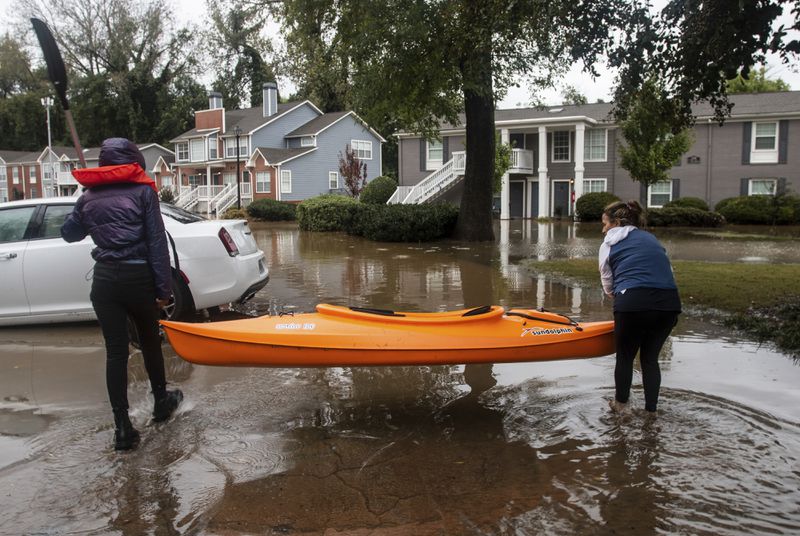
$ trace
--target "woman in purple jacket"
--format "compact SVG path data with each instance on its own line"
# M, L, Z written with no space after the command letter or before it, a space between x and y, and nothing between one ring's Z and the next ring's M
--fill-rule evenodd
M623 410L628 403L632 381L633 363L638 351L640 355L646 410L654 413L657 409L661 378L658 360L659 354L681 311L681 303L669 260L663 247L652 234L639 229L643 222L641 205L635 201L615 202L605 208L602 216L604 239L599 251L599 264L604 292L614 300L616 355L615 379L616 393L611 405L614 410Z
M100 167L74 171L80 184L91 185L77 201L74 210L67 218L61 230L62 237L68 242L80 241L90 234L96 246L91 253L95 263L90 297L105 340L107 357L106 382L115 422L115 450L133 449L139 441L139 434L129 419L127 392L127 367L129 343L127 324L128 316L134 322L140 338L142 354L154 397L153 421L158 422L167 420L183 398L181 390L167 390L158 323L160 310L169 302L171 295L171 269L166 236L154 182L145 173L145 159L134 143L124 138L109 138L102 143L99 159Z

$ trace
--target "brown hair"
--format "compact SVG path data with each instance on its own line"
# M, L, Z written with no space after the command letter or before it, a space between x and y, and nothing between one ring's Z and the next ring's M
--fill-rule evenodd
M605 207L603 212L612 222L616 222L621 226L631 225L638 227L644 226L645 222L643 215L643 209L637 200L631 200L626 202L622 201L613 202Z

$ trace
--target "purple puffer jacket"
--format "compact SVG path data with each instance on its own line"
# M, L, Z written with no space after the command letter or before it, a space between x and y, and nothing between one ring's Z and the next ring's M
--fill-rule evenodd
M119 183L90 188L77 200L74 210L66 219L61 229L61 236L68 242L77 242L90 234L96 246L90 253L96 262L109 262L131 260L146 260L153 271L157 298L165 299L171 297L171 273L169 252L157 194L147 184Z

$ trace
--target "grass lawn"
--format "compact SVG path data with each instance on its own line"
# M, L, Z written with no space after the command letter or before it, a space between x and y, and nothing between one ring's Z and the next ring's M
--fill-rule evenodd
M694 261L672 261L675 276L683 304L719 309L733 313L744 313L750 306L761 308L773 306L788 295L800 295L800 264L767 264L717 263ZM575 260L531 261L527 265L532 271L545 274L561 275L600 286L600 280L598 267L596 259L573 259Z

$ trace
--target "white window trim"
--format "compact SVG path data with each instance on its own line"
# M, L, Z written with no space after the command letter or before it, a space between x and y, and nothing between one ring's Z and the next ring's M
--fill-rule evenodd
M20 183L19 172L19 168L15 166L13 167L12 168L12 184L18 184Z
M0 166L0 181L7 181L7 166L3 165L4 166Z
M584 194L589 192L586 188L586 183L589 181L602 181L603 185L603 189L602 192L607 192L608 190L608 182L606 178L602 178L588 177L590 178L585 178L583 179L584 183Z
M751 148L750 163L777 163L779 158L779 122L775 121L755 121L752 123L751 134ZM757 124L771 124L775 126L774 144L774 148L770 149L756 149L757 133Z
M29 166L29 182L33 184L37 182L37 171L36 166Z
M367 140L351 139L350 144L351 149L354 151L359 160L373 160L373 148L372 141ZM357 146L359 144L366 144L369 148L369 157L363 156L365 157L359 156L359 150L363 150L366 151L366 148L360 149Z
M571 154L571 135L570 131L553 131L551 139L551 150L550 159L552 163L567 163L571 162L570 156ZM567 158L558 160L555 159L555 142L556 134L561 132L566 132L567 136Z
M432 171L437 170L443 166L444 162L444 149L443 142L436 140L426 140L426 171ZM439 143L441 146L441 157L438 159L432 159L430 156L430 152L432 143Z
M585 132L595 132L600 130L604 130L604 156L600 159L592 159L587 157L586 152L587 147L586 144L589 140L589 136L585 136L584 155L584 162L606 162L608 159L608 129L590 129Z
M652 184L647 189L647 208L661 208L665 205L656 205L652 203ZM667 181L662 181L669 184L669 201L672 201L673 192L672 185L672 178ZM658 195L665 195L662 193L658 193Z
M191 162L200 162L205 160L205 155L206 145L203 139L194 139L189 142L189 157ZM197 146L197 142L199 142L199 147L201 147L199 158L194 157L198 155L194 155L192 150L193 146Z
M207 142L207 152L209 160L219 160L219 148L218 137L215 135L208 137ZM212 151L214 151L215 155L212 155Z
M262 193L266 194L271 193L271 173L268 171L256 171L256 193ZM259 175L266 175L267 178L266 181L259 181ZM260 184L266 184L266 189L262 188L258 188Z
M225 138L225 158L236 158L236 137ZM249 158L248 149L248 136L240 136L239 141L239 154L240 158Z
M329 189L334 190L340 189L339 188L339 173L335 171L329 171L329 178L328 176L329 184ZM332 178L335 182L335 186L331 186L332 182L333 184Z
M774 178L752 178L748 180L748 196L757 195L773 195L777 192L778 184L778 179ZM770 182L773 184L773 194L759 194L753 193L753 181Z
M280 172L280 190L281 194L292 194L292 174L291 170L285 170L283 168ZM285 183L285 178L288 178L288 183ZM286 186L288 185L288 189Z
M176 158L178 162L188 162L190 157L189 148L189 142L180 142L176 144ZM185 146L185 157L181 159L181 148Z
M303 147L316 147L316 136L303 136L300 140L300 146Z

